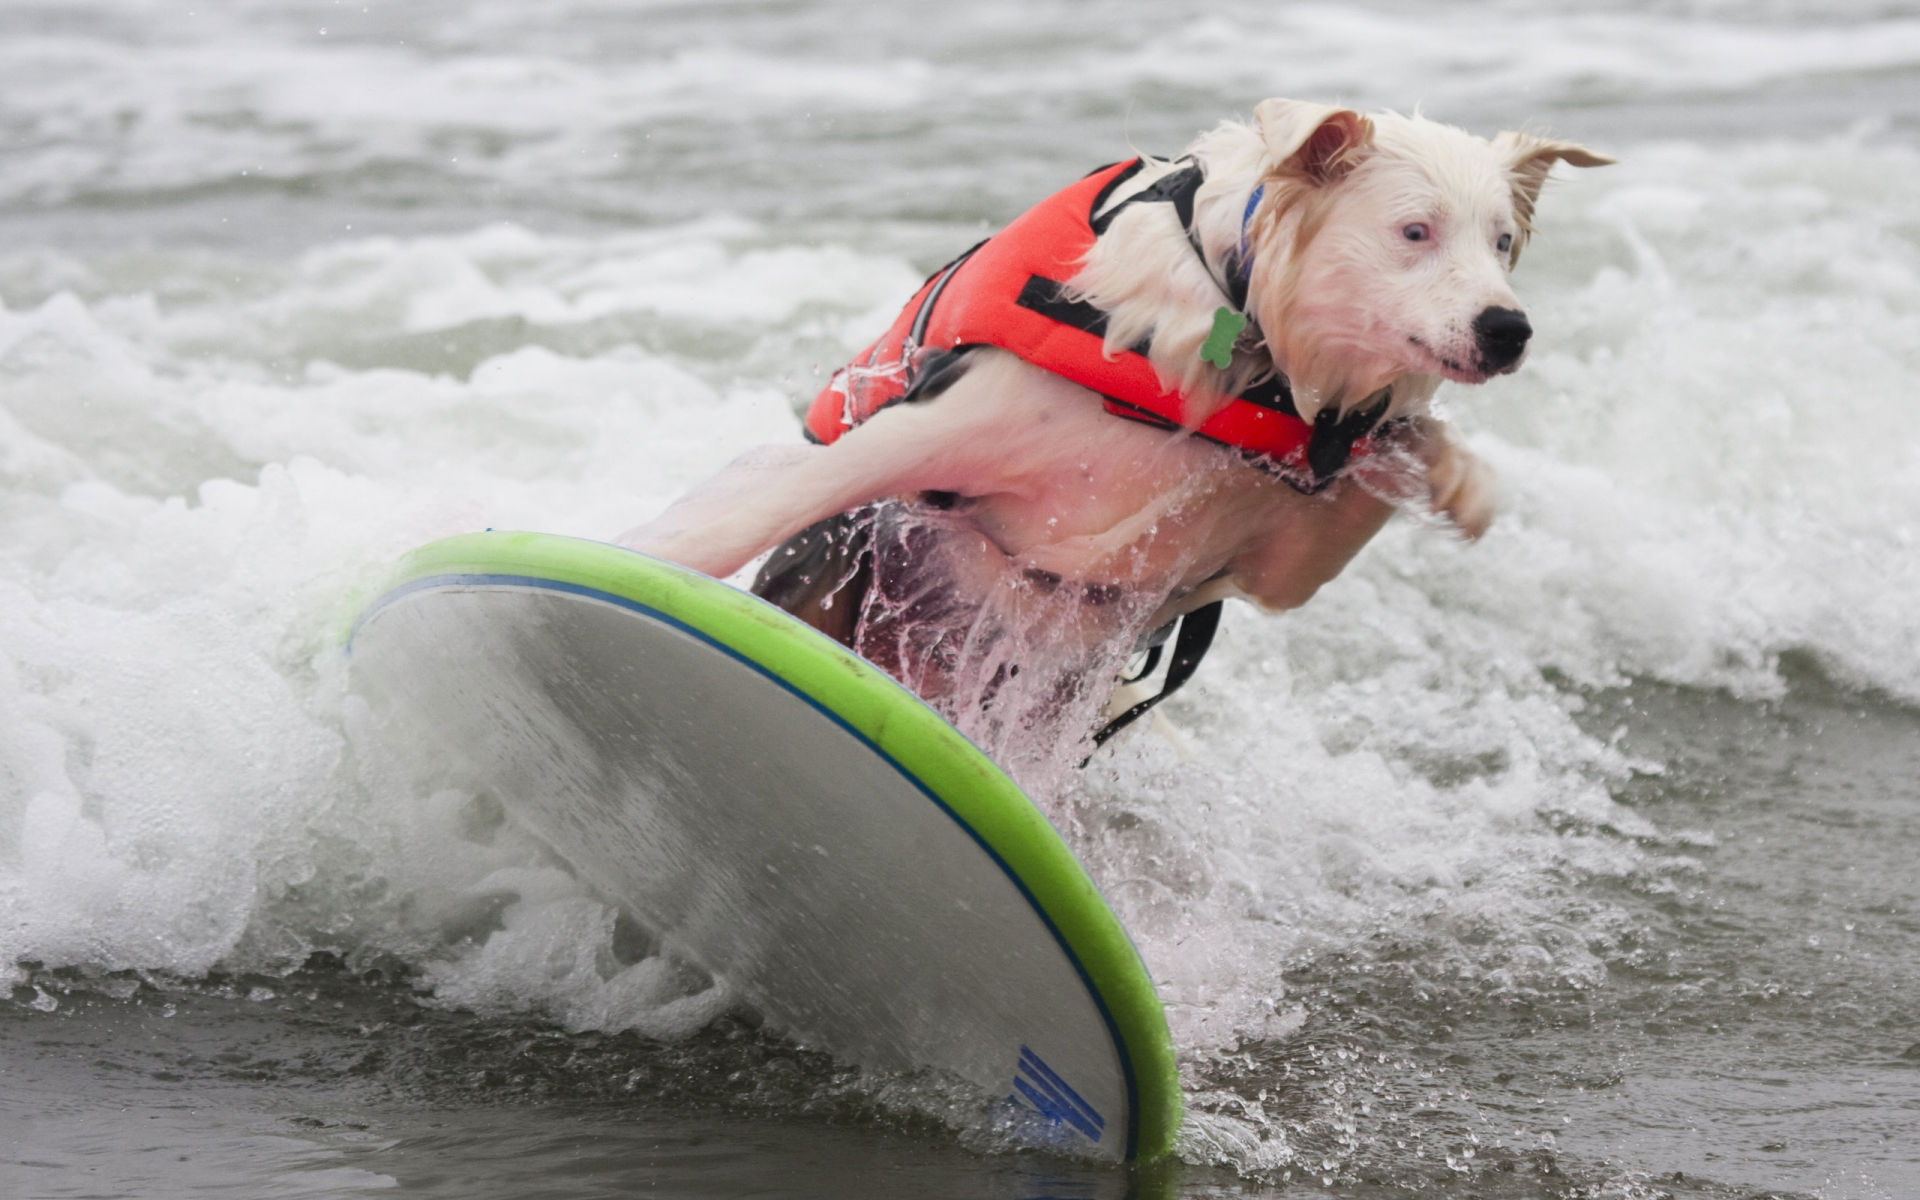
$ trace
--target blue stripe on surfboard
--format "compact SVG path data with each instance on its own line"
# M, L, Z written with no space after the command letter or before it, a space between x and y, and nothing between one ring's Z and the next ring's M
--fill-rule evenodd
M1042 1115L1057 1124L1064 1122L1070 1125L1096 1144L1103 1138L1105 1120L1029 1047L1022 1045L1018 1070L1013 1086L1017 1095L1025 1098Z
M1106 1123L1103 1117L1042 1059L1029 1047L1022 1045L1019 1065L1037 1080L1043 1082L1052 1090L1059 1093L1094 1125L1103 1130Z
M1082 1114L1053 1095L1043 1093L1023 1077L1016 1077L1013 1082L1016 1092L1028 1100L1040 1114L1056 1124L1064 1122L1072 1126L1091 1141L1097 1144L1101 1137L1101 1131L1092 1126Z
M1124 1159L1136 1158L1139 1120L1138 1084L1131 1055L1105 1000L1072 947L1024 881L989 842L913 772L814 697L731 646L665 612L625 596L584 585L532 576L482 573L436 575L410 581L381 596L360 615L348 640L348 653L360 627L386 607L414 593L444 588L523 588L558 592L604 602L654 619L716 649L759 674L807 704L887 763L962 829L1014 885L1069 961L1100 1015L1120 1063L1128 1108ZM1100 1132L1083 1130L1096 1142Z

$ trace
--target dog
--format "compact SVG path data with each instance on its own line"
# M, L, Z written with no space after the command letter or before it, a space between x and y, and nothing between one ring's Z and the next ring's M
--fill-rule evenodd
M1533 331L1509 284L1552 165L1597 166L1614 160L1570 142L1508 131L1488 140L1424 118L1274 98L1258 104L1251 123L1224 122L1171 160L1141 158L1095 172L935 274L876 345L835 376L807 413L811 445L755 449L620 540L623 545L725 578L771 550L753 589L883 666L999 757L1038 763L1085 744L1130 656L1230 597L1276 612L1301 606L1343 569L1401 503L1420 500L1470 540L1481 537L1495 513L1492 474L1428 408L1443 379L1474 385L1518 369Z

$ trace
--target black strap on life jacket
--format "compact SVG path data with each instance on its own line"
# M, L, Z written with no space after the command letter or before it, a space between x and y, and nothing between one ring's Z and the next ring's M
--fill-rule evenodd
M1197 192L1205 181L1205 174L1198 163L1188 161L1187 165L1165 175L1103 213L1097 211L1108 193L1104 192L1096 200L1089 224L1096 235L1104 234L1112 222L1120 213L1133 204L1161 202L1170 203L1195 255L1237 312L1247 313L1248 265L1236 258L1225 265L1226 274L1224 280L1208 259L1194 221Z
M1372 405L1340 415L1336 409L1323 408L1317 412L1306 456L1308 466L1315 479L1329 479L1346 465L1355 443L1378 427L1390 404L1391 392L1383 388Z
M1165 677L1158 693L1132 706L1114 718L1093 735L1093 744L1098 747L1178 690L1194 673L1212 642L1220 620L1223 602L1216 601L1188 613L1178 621L1178 632L1172 636L1173 648ZM1161 645L1157 643L1149 648L1147 663L1129 682L1143 678L1153 670L1160 656Z
M1109 183L1095 200L1088 223L1096 235L1104 234L1116 217L1134 203L1169 203L1198 259L1237 312L1247 313L1249 266L1243 249L1226 263L1224 280L1207 257L1194 223L1195 201L1206 175L1198 163L1190 161L1104 211L1099 210L1114 189L1140 169L1141 162ZM1389 396L1384 391L1376 404L1342 415L1326 408L1316 413L1307 454L1308 480L1296 481L1289 472L1281 474L1300 491L1313 492L1324 488L1347 464L1354 444L1374 430L1386 413ZM1090 305L1066 299L1059 284L1035 276L1016 302L1056 320L1105 337L1106 314ZM1299 417L1287 379L1275 369L1246 390L1238 399L1293 417ZM1164 421L1122 403L1120 415L1164 425ZM1133 350L1146 354L1145 340Z

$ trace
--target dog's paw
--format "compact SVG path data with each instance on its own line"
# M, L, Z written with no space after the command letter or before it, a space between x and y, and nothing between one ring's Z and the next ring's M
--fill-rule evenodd
M1419 421L1415 431L1414 452L1425 467L1428 501L1432 511L1445 518L1470 540L1478 540L1490 527L1497 508L1496 478L1491 468L1455 439L1441 422L1428 418Z
M1452 453L1428 472L1432 509L1447 518L1468 539L1477 541L1490 528L1497 506L1494 472L1474 454L1456 445Z

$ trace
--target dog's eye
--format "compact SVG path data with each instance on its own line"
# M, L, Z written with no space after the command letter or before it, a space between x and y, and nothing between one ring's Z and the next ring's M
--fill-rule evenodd
M1423 242L1429 240L1432 236L1431 227L1425 223L1415 222L1404 226L1402 232L1404 238L1411 242Z
M1503 233L1497 238L1496 245L1496 249L1501 253L1508 253L1511 249L1513 242L1513 235L1509 233Z

